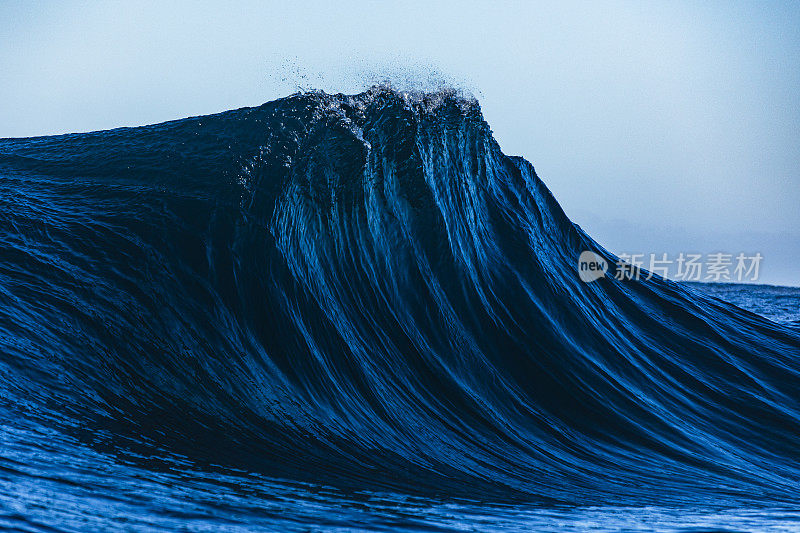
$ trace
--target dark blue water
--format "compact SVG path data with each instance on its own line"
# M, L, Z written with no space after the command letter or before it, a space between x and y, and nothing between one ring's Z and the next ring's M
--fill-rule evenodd
M747 312L695 288L659 279L579 281L576 264L581 250L592 249L615 261L567 218L528 162L502 154L475 102L447 92L425 95L374 89L358 96L303 94L251 108L152 126L54 137L0 140L0 524L26 531L167 530L636 530L790 530L800 528L800 379L800 331L764 290L745 287L759 304Z
M724 301L729 302L741 308L765 317L777 323L800 328L800 288L794 287L729 283L691 283L694 289L704 292Z

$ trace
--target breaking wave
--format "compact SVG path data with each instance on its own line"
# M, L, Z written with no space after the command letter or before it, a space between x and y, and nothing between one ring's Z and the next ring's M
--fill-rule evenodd
M450 91L416 95L377 88L355 96L303 93L255 107L143 127L80 134L0 141L0 411L6 440L24 429L27 448L42 449L66 439L105 457L118 457L156 475L174 457L198 470L230 469L288 483L310 483L339 491L539 505L686 505L796 502L800 475L800 333L664 279L579 281L575 264L584 249L615 259L568 219L527 160L502 154L476 102ZM0 454L10 484L25 477L15 443ZM266 484L252 496L271 492Z

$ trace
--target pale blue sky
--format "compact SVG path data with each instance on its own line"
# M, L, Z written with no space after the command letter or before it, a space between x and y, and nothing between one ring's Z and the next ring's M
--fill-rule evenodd
M614 252L763 252L764 282L800 285L800 4L729 2L579 2L527 3L417 2L253 3L137 2L0 2L0 136L30 136L144 124L263 103L304 87L354 93L388 75L402 87L433 87L444 81L476 94L503 150L528 158L572 218Z

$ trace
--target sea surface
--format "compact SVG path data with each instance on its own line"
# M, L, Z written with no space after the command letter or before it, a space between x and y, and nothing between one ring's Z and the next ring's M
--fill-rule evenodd
M580 281L577 257L589 249L613 265L616 259L568 219L529 161L502 153L476 101L452 91L424 94L375 88L358 95L298 94L256 107L142 127L48 137L0 140L0 529L27 531L800 531L800 289L761 286L684 284L662 279Z
M740 308L762 316L780 324L796 327L800 327L800 288L768 285L729 283L691 283L690 285L695 289L735 305Z

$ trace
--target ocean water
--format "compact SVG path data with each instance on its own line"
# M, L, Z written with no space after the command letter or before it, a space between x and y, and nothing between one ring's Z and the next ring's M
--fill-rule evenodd
M378 88L354 96L305 93L250 108L144 127L50 137L0 140L0 527L25 531L401 531L795 531L800 529L800 379L799 289L753 286L681 284L661 279L579 281L576 264L581 251L590 249L614 264L614 258L567 218L529 162L502 154L475 101L448 91L421 95Z
M690 283L693 288L719 299L735 305L740 308L762 316L780 324L795 327L800 327L800 288L766 285L729 283Z

